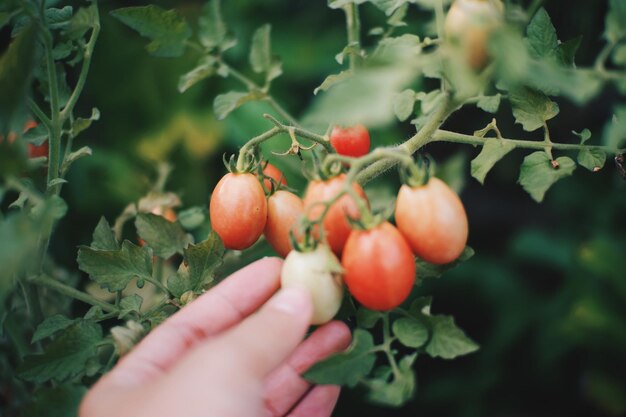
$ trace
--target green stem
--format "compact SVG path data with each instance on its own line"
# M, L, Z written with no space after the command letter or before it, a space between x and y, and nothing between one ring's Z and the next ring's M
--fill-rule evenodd
M552 153L552 143L547 122L544 121L543 127L544 129L544 137L545 151L550 160L554 160Z
M94 306L98 306L105 312L110 313L119 312L119 309L113 305L104 301L98 299L84 292L78 290L59 281L44 275L41 275L29 280L30 283L57 291L62 294Z
M159 281L158 281L154 278L145 278L146 281L149 282L154 285L159 289L166 294L170 295L170 291Z
M608 42L603 48L598 55L596 59L593 67L595 71L602 73L606 71L605 65L607 60L615 47L617 43L613 42Z
M439 128L454 109L454 104L450 102L448 96L444 96L438 106L433 112L425 124L415 135L405 142L393 149L405 150L409 155L414 153L431 140L433 133ZM362 185L366 183L380 175L384 172L396 165L398 161L390 158L384 158L373 163L356 175L356 181Z
M271 107L283 118L287 121L293 126L295 127L299 127L300 126L298 122L271 96L268 95L266 99L266 100Z
M24 297L29 314L31 316L33 323L37 324L42 322L44 317L40 301L38 292L36 287L32 285L28 282L24 280L20 280L20 284Z
M30 109L40 122L49 130L51 129L51 121L35 101L28 97L27 101Z
M483 146L488 139L476 136L463 134L444 130L437 130L428 142L447 142L467 144L477 146ZM592 146L576 144L568 144L555 142L551 142L552 149L568 151L566 150L579 151L583 149L601 151L615 155L626 152L626 149L618 149L606 146ZM544 141L529 141L505 138L500 139L511 144L518 148L540 150L545 150L546 145Z
M394 356L391 351L391 345L392 339L390 330L389 315L384 313L383 320L383 346L385 346L384 351L387 357L392 369L395 378L399 379L401 376L400 371Z
M360 20L358 8L356 4L351 2L345 5L344 9L346 16L346 20L348 44L352 46L356 46L356 49L360 51ZM349 61L350 69L354 72L361 64L361 59L358 54L350 53L349 56Z
M53 180L59 178L61 139L61 131L62 123L59 110L59 95L57 71L52 53L52 37L49 32L44 35L44 45L49 83L50 106L51 122L49 128L49 151L46 195L55 195L58 187L49 185Z

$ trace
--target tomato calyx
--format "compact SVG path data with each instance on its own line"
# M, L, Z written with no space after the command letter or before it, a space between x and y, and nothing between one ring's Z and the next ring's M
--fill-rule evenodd
M429 182L430 178L434 176L434 172L435 168L433 160L430 155L418 155L417 159L414 163L406 164L399 169L400 176L403 184L407 184L411 187L417 187L425 185Z

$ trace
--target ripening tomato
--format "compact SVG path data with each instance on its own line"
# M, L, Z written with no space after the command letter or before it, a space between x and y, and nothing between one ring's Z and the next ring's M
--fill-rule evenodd
M487 64L489 57L487 46L490 35L503 22L503 6L500 0L456 0L449 9L445 21L445 32L448 39L460 45L465 54L468 65L475 70L480 70Z
M416 187L402 186L397 197L395 213L395 218L398 228L407 239L416 255L428 262L435 264L444 264L454 261L463 251L466 245L468 234L468 219L463 205L457 194L445 183L437 178L432 177L426 185Z
M329 245L335 254L340 255L352 229L348 221L347 215L351 218L356 219L360 217L357 204L349 195L344 195L330 207L323 221L323 225L327 240ZM321 215L324 210L324 205L319 203L330 201L343 189L346 177L345 173L324 181L320 180L315 180L311 181L306 191L304 198L304 205L308 218L312 220L316 219ZM365 191L357 184L353 184L354 189L360 197L366 199Z
M48 157L49 151L49 145L47 140L38 146L31 143L28 144L28 152L29 158L44 157Z
M210 219L213 230L219 235L227 249L241 250L249 247L256 242L262 233L265 226L267 215L267 203L264 191L257 177L249 173L228 173L220 180L213 191L210 201Z
M274 182L274 189L280 184L287 186L287 182L282 172L275 166L269 163L267 163L263 170L263 174L267 177L271 178ZM264 185L267 190L272 190L272 184L269 179L264 179Z
M370 147L370 137L367 128L360 124L355 126L345 127L335 126L330 135L330 143L337 153L341 155L353 157L358 157L368 154Z
M292 249L290 234L291 231L296 232L297 223L304 210L303 202L299 197L292 193L284 190L279 190L273 194L268 198L267 219L265 226L264 233L267 240L272 247L281 257L285 257Z
M342 263L344 270L344 280L350 293L365 307L372 310L383 311L392 309L400 305L410 294L415 282L416 267L414 257L410 247L403 235L389 222L385 222L369 230L354 230L348 239L343 252Z
M294 250L289 253L283 264L281 272L281 287L285 288L292 287L299 287L307 289L311 295L313 306L313 315L311 324L319 325L330 321L337 313L341 305L343 297L343 285L340 272L341 268L338 260L326 245L320 244L314 251L302 252Z

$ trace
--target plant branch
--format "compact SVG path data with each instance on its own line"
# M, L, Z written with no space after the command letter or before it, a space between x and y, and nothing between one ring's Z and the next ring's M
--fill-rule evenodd
M46 275L41 275L29 280L29 283L48 288L70 297L94 306L98 306L104 311L108 313L115 313L119 312L119 309L113 305L104 301L98 299L88 294L56 280Z
M51 119L47 117L47 116L39 106L32 98L28 98L27 100L30 109L33 113L45 127L49 130L51 129Z
M360 50L361 43L360 42L360 20L358 6L354 3L350 2L343 7L346 15L346 23L347 29L348 45L355 46L357 50ZM349 56L350 69L354 72L361 64L361 59L359 54L350 53Z

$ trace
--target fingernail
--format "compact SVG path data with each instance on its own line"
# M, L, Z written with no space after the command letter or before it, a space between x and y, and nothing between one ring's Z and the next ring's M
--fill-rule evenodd
M310 303L310 293L304 289L298 288L285 288L280 290L280 292L269 301L269 306L284 313L291 315L296 315L301 314L307 303Z

